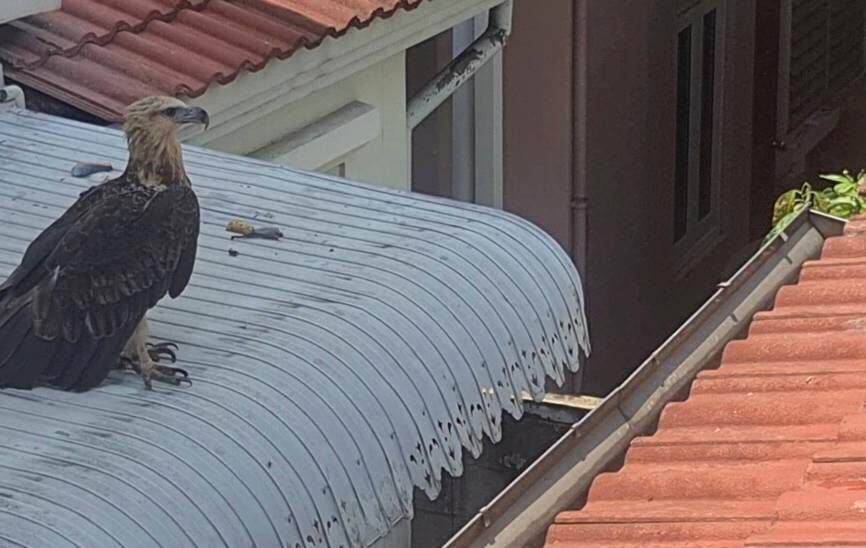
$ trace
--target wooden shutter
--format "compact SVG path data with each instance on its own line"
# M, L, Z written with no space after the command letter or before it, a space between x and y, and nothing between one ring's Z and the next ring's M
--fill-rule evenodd
M864 73L864 19L866 15L866 3L862 0L784 0L780 34L779 89L777 139L779 154L777 160L777 175L784 175L803 160L808 153L833 129L838 121L838 111L834 102L848 87Z
M864 72L864 22L866 22L866 11L863 0L832 0L831 5L830 32L829 77L829 87L842 88L850 84Z
M829 41L828 24L830 0L793 0L791 8L789 59L788 114L787 131L794 130L823 105L827 93L828 77L827 68Z

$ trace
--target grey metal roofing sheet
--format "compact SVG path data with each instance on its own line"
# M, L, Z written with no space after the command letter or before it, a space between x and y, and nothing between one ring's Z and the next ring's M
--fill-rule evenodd
M521 416L521 390L542 397L545 375L561 382L565 369L577 369L579 348L588 349L581 284L569 258L551 238L529 222L500 211L299 172L268 163L187 147L186 162L203 209L199 256L190 286L178 300L165 300L149 314L154 338L180 342L179 365L191 371L192 388L159 387L146 393L139 378L117 372L102 387L81 395L45 389L0 392L0 544L36 546L369 546L412 512L413 485L435 497L443 470L460 476L463 446L478 456L483 434L500 439L502 410ZM126 159L122 136L114 131L24 111L0 111L0 279L12 271L29 241L94 181L71 178L69 171L77 161L109 161L121 169ZM280 227L286 237L280 242L257 240L229 241L225 223L236 216Z

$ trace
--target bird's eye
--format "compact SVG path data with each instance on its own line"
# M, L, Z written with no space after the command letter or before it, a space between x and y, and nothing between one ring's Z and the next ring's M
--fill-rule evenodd
M164 115L171 118L175 116L177 110L175 107L171 107L163 110Z

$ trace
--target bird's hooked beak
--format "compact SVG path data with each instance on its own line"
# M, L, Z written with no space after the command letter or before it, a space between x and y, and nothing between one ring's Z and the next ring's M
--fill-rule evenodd
M193 106L191 107L182 107L176 109L172 118L176 124L196 123L203 124L205 131L209 125L209 116L206 110L200 107Z

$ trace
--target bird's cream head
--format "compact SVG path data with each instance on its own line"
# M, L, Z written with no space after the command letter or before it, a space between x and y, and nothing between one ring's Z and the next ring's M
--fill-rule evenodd
M208 114L204 109L187 105L175 97L152 96L141 99L129 105L126 110L123 127L127 137L130 155L126 173L127 177L134 178L141 183L150 185L189 184L184 168L178 133L180 127L187 124L203 124L206 128L209 122Z

